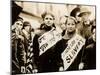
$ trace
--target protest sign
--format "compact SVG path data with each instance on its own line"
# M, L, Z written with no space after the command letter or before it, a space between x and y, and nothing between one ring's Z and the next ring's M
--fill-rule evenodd
M60 33L55 29L53 29L45 33L41 36L39 38L39 40L38 38L40 52L39 55L41 55L53 46L60 40L62 39L61 33Z

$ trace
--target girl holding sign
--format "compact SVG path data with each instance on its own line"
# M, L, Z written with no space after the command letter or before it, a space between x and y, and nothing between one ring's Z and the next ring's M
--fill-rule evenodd
M68 17L66 24L66 28L65 35L64 35L62 40L58 43L57 43L56 47L57 45L56 50L60 52L58 53L61 53L61 57L63 61L63 66L64 70L78 70L78 66L81 60L83 47L85 43L85 39L79 35L77 34L76 30L77 22L75 18L70 16L71 17Z
M59 65L58 67L59 63L57 60L59 60L56 58L58 58L54 49L55 45L57 42L58 40L59 42L59 38L58 38L59 36L56 31L56 28L54 22L55 18L53 14L49 13L45 12L47 13L42 14L43 23L41 24L40 29L40 33L36 34L33 40L33 46L34 60L33 58L34 62L34 68L33 72L35 73L36 72L40 72L38 73L43 72L53 72L58 71Z

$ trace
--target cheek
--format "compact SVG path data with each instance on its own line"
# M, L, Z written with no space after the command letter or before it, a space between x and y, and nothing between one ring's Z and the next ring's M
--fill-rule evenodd
M17 28L21 28L21 26L17 25Z
M31 27L26 27L26 30L29 30L30 28Z
M32 29L30 28L29 26L28 30Z
M76 26L72 26L73 29L76 29Z
M20 26L20 29L24 28L22 27L24 26Z
M42 21L45 23L48 21L46 20Z
M53 20L49 20L50 24L51 23L55 22Z
M68 26L65 27L67 28L65 29L70 30L70 27Z

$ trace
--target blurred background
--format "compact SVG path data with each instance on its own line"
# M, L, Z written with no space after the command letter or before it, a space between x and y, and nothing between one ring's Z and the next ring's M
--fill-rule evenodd
M75 8L79 6L81 7L85 7L88 8L89 11L91 11L90 20L96 19L95 18L95 6L85 5L79 5L73 4L75 5L71 4L64 4L50 3L45 3L35 2L29 1L31 2L25 1L14 1L14 5L15 3L19 8L20 6L20 11L19 12L21 13L17 14L25 20L25 21L29 21L34 29L39 28L41 21L42 23L41 14L46 11L49 12L53 13L55 16L55 20L56 18L55 22L58 26L59 22L60 17L64 15L69 16L71 11ZM14 14L16 13L11 13ZM17 10L16 12L18 12Z

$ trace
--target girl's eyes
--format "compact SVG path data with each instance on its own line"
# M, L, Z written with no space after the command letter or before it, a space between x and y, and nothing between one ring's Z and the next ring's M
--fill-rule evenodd
M70 25L70 24L71 23L67 24Z
M48 20L54 20L51 18L45 18L46 20L50 19Z
M76 25L73 23L74 24L69 23L67 24L70 25Z
M71 24L74 25L76 24Z
M19 23L15 23L18 25L19 25Z
M18 23L15 24L22 26L22 24Z

